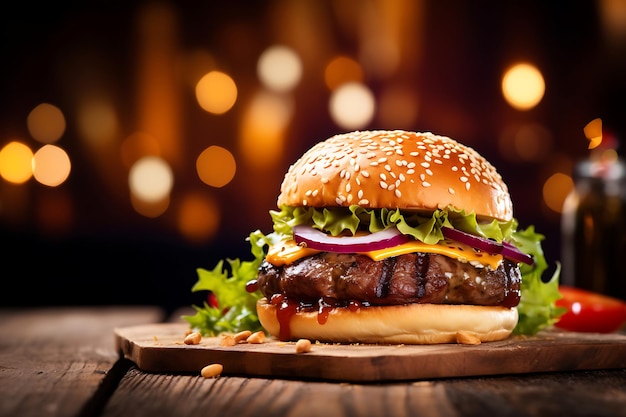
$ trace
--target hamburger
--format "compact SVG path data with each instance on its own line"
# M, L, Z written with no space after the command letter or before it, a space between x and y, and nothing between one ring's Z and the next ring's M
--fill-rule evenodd
M528 334L554 323L558 316L554 303L558 297L558 269L547 283L540 278L546 267L540 242L544 238L529 228L520 232L507 185L493 166L475 150L448 137L431 133L377 130L338 134L314 145L289 167L280 188L276 210L272 210L273 231L266 235L257 230L249 237L255 259L246 263L230 259L231 275L220 262L213 271L198 270L200 278L193 290L209 290L218 301L197 309L197 315L185 317L194 326L210 333L228 330L224 327L206 330L208 313L215 314L214 324L229 322L221 316L229 315L256 322L271 335L283 341L305 338L322 342L353 343L435 344L470 341L476 343L506 339L516 331ZM236 285L248 293L238 301L221 305L220 287Z

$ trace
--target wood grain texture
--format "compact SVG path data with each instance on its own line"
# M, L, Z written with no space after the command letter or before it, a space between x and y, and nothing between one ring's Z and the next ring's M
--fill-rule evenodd
M347 345L314 343L310 353L296 353L294 342L280 342L270 338L265 344L238 344L234 346L220 346L220 338L205 338L197 345L184 345L183 340L188 325L174 322L119 328L115 330L117 348L120 354L134 362L142 370L152 372L199 372L206 364L219 363L224 366L224 375L235 375L259 377L273 377L338 381L394 381L473 376L620 368L626 367L626 334L588 334L548 331L533 337L512 337L504 341L474 345L445 344L441 345Z
M626 370L605 370L438 379L422 381L376 383L339 383L327 381L306 381L275 378L249 378L233 376L205 379L197 375L143 372L134 366L127 372L100 417L146 417L165 416L188 417L206 416L235 417L357 417L413 417L418 416L445 417L526 416L532 417L565 416L626 417Z
M121 307L103 308L58 307L26 310L14 309L0 309L0 416L76 416L92 397L118 358L112 334L114 327L153 322L162 318L162 311L153 307L125 308Z

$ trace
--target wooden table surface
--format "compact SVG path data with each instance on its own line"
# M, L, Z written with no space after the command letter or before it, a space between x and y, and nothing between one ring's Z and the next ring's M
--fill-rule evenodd
M141 371L131 361L121 358L115 348L114 329L119 327L180 320L178 313L168 319L158 307L53 307L36 309L0 309L0 417L61 416L138 416L223 416L253 417L290 416L296 417L319 416L530 416L626 416L626 369L563 372L438 379L384 383L345 383L273 378L223 376L209 379L202 378L199 374L153 373Z

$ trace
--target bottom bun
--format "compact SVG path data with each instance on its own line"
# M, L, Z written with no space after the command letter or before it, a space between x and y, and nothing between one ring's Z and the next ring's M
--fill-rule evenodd
M288 341L303 338L323 342L346 343L411 344L431 344L454 343L475 344L506 339L510 336L518 321L518 313L515 307L434 304L413 304L393 306L380 306L362 307L354 311L347 308L334 308L329 312L326 322L320 325L317 311L295 313L288 322L289 330L281 332L276 306L268 303L265 297L257 302L257 312L261 324L272 336L280 338L281 333Z

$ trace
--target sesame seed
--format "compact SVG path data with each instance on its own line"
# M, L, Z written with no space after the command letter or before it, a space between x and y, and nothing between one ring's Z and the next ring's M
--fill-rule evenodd
M324 176L321 180L321 181L323 184L327 184L329 182L329 178L325 177Z
M381 180L386 181L387 178L386 177L385 173L380 173L379 177L380 177Z
M400 198L402 195L399 189L396 188L394 192L395 196L398 198Z
M423 187L430 187L431 185L431 184L425 181L423 181L422 184Z
M368 178L370 175L368 171L360 171L361 175L364 177Z
M315 197L318 195L319 191L319 189L317 189L313 191L312 196Z
M433 171L429 169L427 169L425 170L426 174L428 174L429 176L433 176Z
M455 190L454 189L450 187L449 189L448 187L448 192L451 194L455 194Z
M413 169L408 169L406 173L408 174L406 175L411 175L415 173L415 170Z
M386 189L388 188L388 186L386 182L382 181L380 181L379 184L381 188Z
M384 167L387 171L391 171L392 170L390 165L386 164Z
M361 199L358 203L360 205L365 205L369 204L369 200L365 199Z
M469 177L463 176L462 176L461 175L460 180L465 183L466 181L467 183L469 179L467 178Z
M430 165L430 163L426 162L422 162L420 165L425 168L428 168Z

